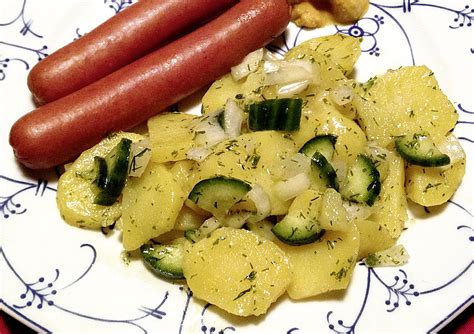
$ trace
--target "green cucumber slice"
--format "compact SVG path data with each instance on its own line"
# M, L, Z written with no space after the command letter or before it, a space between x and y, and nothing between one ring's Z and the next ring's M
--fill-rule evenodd
M304 154L309 157L313 157L316 152L320 152L327 160L327 161L331 161L335 150L335 145L337 140L337 136L330 134L326 134L324 135L319 135L311 139L304 144L299 151L299 152Z
M104 162L101 161L102 158L94 159L99 166L96 171L99 173L96 177L96 183L100 190L93 203L101 205L108 206L113 204L121 194L126 182L128 174L128 170L130 159L131 145L132 141L124 137L111 152L104 159L106 167L103 166Z
M370 158L363 154L359 154L354 163L349 169L344 182L340 189L341 195L347 200L359 203L366 203L370 206L372 206L380 193L381 187L380 175L375 165Z
M238 179L221 176L218 176L213 178L203 180L197 183L189 194L188 198L200 208L212 213L215 217L222 217L227 214L231 207L237 203L251 190L251 186L248 183Z
M318 221L300 214L288 214L279 222L273 226L272 231L278 239L287 244L294 245L302 245L314 242L320 238L321 238L325 231L320 226Z
M311 175L313 179L312 181L317 184L322 184L324 187L337 189L338 191L339 187L336 171L323 154L318 151L316 151L311 159Z
M140 247L142 257L147 265L156 273L163 278L172 279L184 279L182 264L184 254L184 248L183 244L157 245L146 244Z
M246 107L249 113L249 118L248 122L250 130L255 131L271 130L284 131L297 131L300 126L301 112L303 103L302 99L295 99L286 98L282 99L271 99L251 104Z
M435 167L448 165L450 164L450 160L449 156L439 151L428 134L414 134L412 135L408 135L400 136L395 139L395 146L398 153L409 163L426 167Z

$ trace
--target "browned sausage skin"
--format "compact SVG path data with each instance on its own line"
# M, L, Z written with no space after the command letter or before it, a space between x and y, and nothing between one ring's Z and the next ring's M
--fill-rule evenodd
M240 62L246 54L267 44L276 36L283 32L290 20L290 9L286 0L244 0L204 26L90 85L65 97L38 108L18 120L13 126L10 133L10 143L18 160L26 166L35 169L48 168L72 160L81 152L95 144L111 132L130 129L228 72L230 68Z
M156 49L171 39L188 30L196 24L220 13L238 1L234 0L142 0L127 8L82 37L53 53L33 67L28 76L28 86L38 104L43 104L58 99L92 83Z

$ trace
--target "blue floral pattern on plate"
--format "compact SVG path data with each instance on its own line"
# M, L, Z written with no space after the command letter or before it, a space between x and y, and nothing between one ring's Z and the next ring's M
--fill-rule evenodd
M253 319L243 320L223 313L213 306L194 299L191 292L184 286L158 280L131 254L120 254L119 233L103 234L71 228L61 221L55 206L56 177L34 176L24 172L15 162L8 143L9 128L19 116L33 108L24 83L28 70L62 44L81 37L95 25L126 8L134 2L129 0L97 0L71 1L68 7L61 1L6 0L0 7L0 103L10 114L2 114L1 131L1 151L7 154L0 166L0 238L0 271L3 279L0 303L2 309L39 331L48 332L77 328L83 331L149 333L158 331L184 333L270 332L275 333L350 333L379 330L387 326L396 331L434 332L473 302L473 269L474 228L472 221L474 211L471 191L472 179L469 167L472 162L474 138L472 132L474 102L472 96L474 68L472 30L474 11L469 1L403 0L372 1L369 12L358 22L349 26L331 26L314 32L291 27L268 48L282 55L291 47L309 38L324 34L339 33L363 38L361 58L357 66L358 75L369 77L394 66L424 64L433 68L447 95L454 101L460 117L456 132L468 156L468 172L459 190L447 204L430 212L412 209L416 222L409 224L401 239L412 256L410 263L401 268L367 268L361 262L356 268L353 281L347 291L305 302L294 303L283 297L263 320ZM68 20L45 20L49 11L63 9ZM429 34L432 40L427 44L425 34Z

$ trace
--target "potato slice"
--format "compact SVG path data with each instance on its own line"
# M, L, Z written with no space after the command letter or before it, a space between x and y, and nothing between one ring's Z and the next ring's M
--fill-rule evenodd
M219 110L224 110L228 98L236 99L236 95L238 98L242 92L242 83L245 79L240 82L235 81L230 73L229 73L214 82L209 88L204 95L202 99L202 109L203 113L207 113L212 112Z
M347 221L348 228L346 232L336 231L326 231L322 238L315 242L310 244L299 246L293 246L285 244L279 241L274 242L287 254L293 271L291 283L287 291L289 295L292 299L302 299L317 295L325 292L347 288L350 281L357 258L359 247L359 234L354 224Z
M149 119L147 124L150 136L150 141L152 148L152 155L151 160L158 163L172 161L177 161L186 159L186 153L195 145L193 140L195 133L194 135L193 127L198 116L182 113L163 113Z
M235 139L223 141L212 148L212 153L203 161L195 164L196 177L195 182L217 176L224 175L245 181L251 184L259 184L269 196L272 210L270 215L277 215L286 213L290 203L279 199L274 190L274 174L277 173L283 161L292 157L296 152L295 143L282 132L272 131L260 131L244 134Z
M354 161L359 153L363 153L367 142L365 134L355 121L344 116L333 106L328 97L324 94L320 94L307 103L303 109L301 125L300 130L291 135L298 148L301 148L307 141L320 134L332 134L338 137L335 146L335 153L334 158L342 161L349 165Z
M59 179L57 194L57 204L62 218L69 224L74 226L95 229L111 225L119 219L122 213L121 203L117 202L110 206L105 206L94 204L94 200L99 189L93 184L95 177L93 173L94 167L94 156L104 157L119 143L122 138L127 138L135 142L142 140L144 137L138 134L130 133L117 133L106 138L95 146L88 150L84 151Z
M393 141L393 137L410 133L429 133L435 144L439 144L445 137L450 130L454 128L458 118L455 108L445 95L440 89L432 71L425 66L410 66L387 72L382 76L371 79L362 88L362 98L356 98L354 102L356 104L361 126L365 129L368 139L375 141L382 147L388 147Z
M178 182L173 178L173 174L163 165L150 162L142 176L139 178L133 178L129 180L123 192L122 207L122 220L123 224L122 233L122 239L124 250L133 250L138 248L147 241L173 229L177 217L187 195L182 191Z
M349 75L352 71L357 60L361 54L361 50L360 46L362 39L340 34L331 35L315 38L304 42L293 48L285 55L285 59L312 59L318 62L324 63L324 60L329 60L335 64L341 71L344 76Z
M360 244L358 258L359 259L366 257L369 253L373 253L390 248L395 244L396 238L392 238L390 233L385 226L377 222L366 219L355 219L354 222L359 232L360 238Z
M380 224L388 230L392 238L398 238L400 235L408 218L407 211L407 206L405 190L405 171L403 159L396 153L390 151L386 159L389 165L389 169L388 174L382 183L381 192L378 199L374 205L374 213L368 218Z
M287 257L274 243L261 238L249 231L224 227L216 230L207 238L202 239L185 252L183 264L183 271L193 295L219 307L230 313L242 316L257 315L264 314L273 302L284 293L290 281L291 273Z
M407 180L406 185L407 197L416 203L425 206L431 206L440 205L448 201L452 196L460 184L465 173L466 161L467 160L463 159L445 167L425 167L409 165L406 170L406 176Z

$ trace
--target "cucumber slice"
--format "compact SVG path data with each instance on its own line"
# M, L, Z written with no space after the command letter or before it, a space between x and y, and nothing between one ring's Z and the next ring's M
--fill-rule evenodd
M107 182L107 165L106 161L103 157L95 156L94 159L94 170L93 172L95 176L94 182L96 186L102 189L104 189L105 186Z
M354 163L349 169L347 173L346 178L340 190L341 195L347 200L359 203L366 203L370 206L373 205L381 190L381 186L380 175L377 169L371 159L365 155L359 153Z
M96 157L95 161L99 166L97 169L98 174L96 178L96 183L99 187L100 191L95 198L94 203L100 205L109 206L113 204L121 194L125 184L128 174L128 170L130 159L131 146L132 142L130 139L123 138L115 148L101 161L102 158ZM103 166L105 161L106 168Z
M147 265L156 273L163 278L172 279L183 279L184 277L182 268L182 264L184 255L184 244L180 243L181 244L161 245L156 245L146 244L140 247L142 257Z
M339 188L336 171L323 154L318 151L316 151L311 159L311 173L314 183L318 184L322 184L324 187L331 188L338 190Z
M319 220L323 198L322 193L314 190L307 190L295 198L290 207L286 216L275 225L273 226L272 231L278 239L287 244L294 245L302 245L314 242L320 238L324 233Z
M311 243L321 238L325 231L320 226L319 221L306 217L301 214L293 215L295 214L288 214L272 228L272 231L278 239L287 244L294 245L302 245Z
M319 135L311 139L304 144L299 151L299 152L304 154L309 157L313 157L314 153L319 152L328 160L326 161L331 161L335 150L335 145L337 140L337 136L330 134L324 135Z
M197 183L189 194L188 198L200 208L212 213L216 217L222 217L227 214L230 208L238 202L251 190L251 186L247 183L241 180L222 176L212 178L203 180Z
M448 165L450 164L450 160L449 156L439 151L428 134L415 134L411 135L406 135L395 138L395 144L397 152L408 162L412 164L427 167L435 167Z
M269 130L288 131L297 131L300 126L300 122L303 99L295 99L285 98L283 99L271 99L251 104L247 106L249 114L249 118L248 122L250 130L257 131Z

